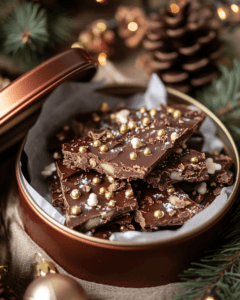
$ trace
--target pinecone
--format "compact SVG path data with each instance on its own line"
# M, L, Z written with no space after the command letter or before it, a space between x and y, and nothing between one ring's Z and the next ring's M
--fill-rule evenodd
M142 42L146 52L138 61L149 74L156 73L158 74L166 86L172 87L185 93L189 93L194 89L211 82L214 77L218 75L217 63L224 53L224 44L218 39L220 23L216 15L216 11L204 1L194 0L186 0L182 5L172 4L169 7L162 9L159 13L151 15L148 25L148 29L145 40Z
M3 283L0 283L0 300L16 300L18 299L16 295L12 289L10 289L3 285Z

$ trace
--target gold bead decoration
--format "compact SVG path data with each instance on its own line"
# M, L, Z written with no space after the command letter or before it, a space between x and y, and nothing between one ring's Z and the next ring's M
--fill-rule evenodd
M101 178L97 177L94 177L92 180L92 181L94 184L98 184L101 183Z
M166 135L166 131L164 129L160 129L159 131L158 129L157 135L158 137L162 137Z
M149 113L151 116L155 116L157 114L157 110L154 108L152 108L149 112Z
M103 153L105 153L109 151L109 149L107 145L102 145L99 147L99 151Z
M82 213L80 212L82 212L80 207L79 206L75 206L71 208L71 215L77 216L78 215Z
M99 140L95 140L94 139L93 144L95 147L100 147L101 146L101 142Z
M77 199L81 196L81 192L77 189L73 189L70 194L71 198L76 199Z
M179 110L175 110L173 113L173 118L177 118L176 119L181 117L182 115L181 111Z
M151 151L149 148L146 148L144 151L144 155L147 156L151 155L152 152Z
M125 226L123 224L121 227L120 225L120 230L121 232L125 231Z
M104 194L105 194L107 190L106 189L105 187L101 187L99 190L99 193L103 195Z
M111 184L112 183L116 180L111 176L108 176L108 180Z
M183 150L182 148L178 148L174 151L178 154L180 154L184 151Z
M126 198L130 199L133 198L134 195L133 190L129 190L131 189L127 190L126 189L125 194Z
M108 203L108 207L111 207L112 208L116 206L116 201L112 200L111 199Z
M172 108L168 108L167 111L169 113L173 113L174 111L174 109Z
M66 131L69 131L70 130L70 126L68 125L64 125L63 129Z
M148 117L146 117L142 119L142 122L144 126L146 126L150 125L151 121Z
M143 108L142 106L139 110L140 113L142 114L146 112L147 110L145 106Z
M196 157L192 157L191 159L191 163L195 163L194 164L198 163L198 158Z
M215 156L216 156L220 154L218 150L217 152L216 150L211 153Z
M54 152L53 154L53 158L57 160L62 159L62 154L59 152Z
M114 137L114 136L111 132L107 132L106 135L106 137L110 139Z
M104 102L103 102L100 107L100 110L103 112L108 112L110 109L108 103Z
M108 199L112 198L114 196L112 192L108 191L105 193L105 197Z
M128 127L130 130L134 130L137 126L137 125L134 121L130 121L129 120Z
M168 195L169 194L171 194L175 192L175 188L173 187L169 188L167 190Z
M164 212L163 212L160 210L156 210L154 213L154 217L158 219L162 218L164 216Z
M119 129L120 133L124 134L128 132L129 129L127 124L122 124L124 125L121 125Z
M138 156L136 152L131 152L130 155L130 159L133 160L137 160L138 158Z
M187 200L185 203L186 207L187 206L191 205L191 201Z
M100 121L100 117L96 114L93 114L93 121L95 122L99 122Z
M79 152L82 153L86 153L87 152L87 148L84 146L80 146L79 148Z
M112 120L116 119L116 114L112 113L110 116L110 117Z
M59 141L63 141L65 139L65 135L61 134L59 136L58 134L58 139Z

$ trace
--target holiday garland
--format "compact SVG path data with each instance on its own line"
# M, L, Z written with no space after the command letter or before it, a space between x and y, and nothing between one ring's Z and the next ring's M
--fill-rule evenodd
M172 300L196 300L215 300L219 299L230 300L235 300L240 299L240 208L240 197L236 202L234 212L228 224L218 237L215 245L219 245L217 249L207 252L200 263L192 263L193 267L184 272L181 276L182 282L179 284L182 289L187 289ZM224 66L220 66L223 75L219 79L215 79L209 87L205 89L197 95L197 99L201 101L206 106L216 114L226 126L231 133L238 147L240 147L240 128L238 127L240 118L240 61L233 61L233 67L229 69Z

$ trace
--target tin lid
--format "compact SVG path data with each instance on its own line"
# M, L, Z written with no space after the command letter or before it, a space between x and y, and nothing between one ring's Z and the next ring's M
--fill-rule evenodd
M0 92L0 134L4 133L19 123L39 108L41 107L45 95L47 94L63 82L77 74L79 80L85 81L90 80L96 72L96 64L88 53L88 52L80 48L72 48L53 57L20 77Z

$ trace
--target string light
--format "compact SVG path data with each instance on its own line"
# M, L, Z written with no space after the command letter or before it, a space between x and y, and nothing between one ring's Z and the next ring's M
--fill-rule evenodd
M178 6L176 3L172 3L170 6L170 9L172 13L178 13L180 10L179 4Z
M104 53L100 53L98 56L98 60L99 64L103 66L104 65L106 64L107 59L107 55Z
M130 22L128 25L128 30L134 32L135 30L136 32L138 28L138 24L135 22Z
M225 20L227 18L227 14L226 13L222 7L220 7L220 9L219 7L217 11L220 18L220 19Z
M234 13L238 13L239 11L239 6L235 4L233 4L232 3L231 8Z

